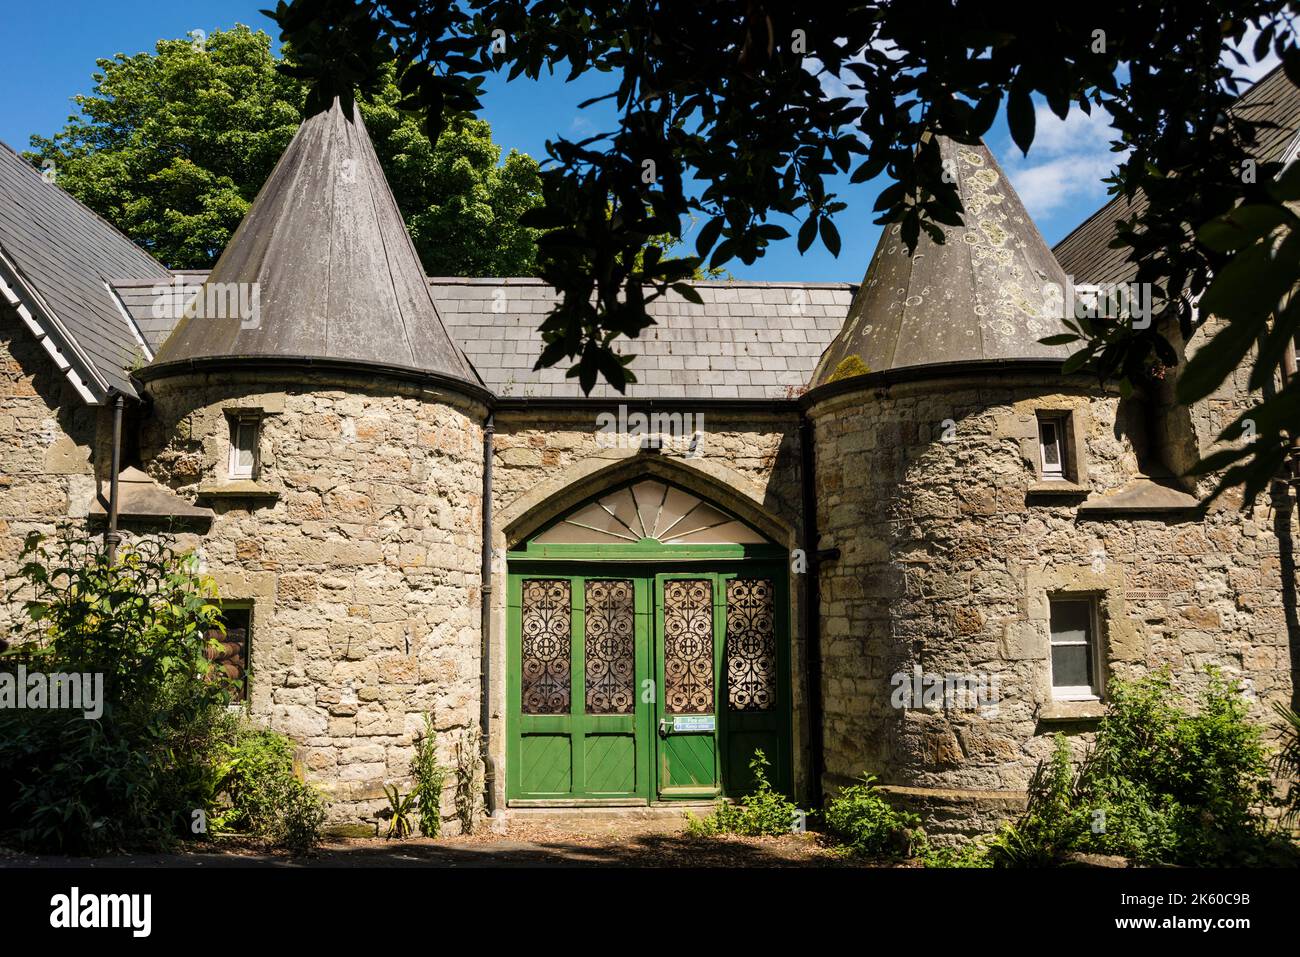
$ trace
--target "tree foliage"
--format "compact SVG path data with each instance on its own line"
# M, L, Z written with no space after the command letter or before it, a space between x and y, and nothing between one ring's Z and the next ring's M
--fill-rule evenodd
M306 93L304 84L279 70L267 33L239 26L204 37L159 41L154 52L98 60L93 92L76 100L81 112L51 138L33 136L30 158L40 166L52 161L58 183L172 268L207 268L213 264L300 124ZM436 275L528 275L534 271L537 230L519 224L520 216L540 202L538 168L534 159L513 150L503 160L486 121L461 117L446 127L435 146L416 119L396 107L401 97L388 68L360 110L427 272Z
M546 342L539 367L567 361L588 390L600 375L622 389L629 372L610 350L615 336L635 336L648 325L645 304L691 274L692 262L660 256L636 259L649 234L667 231L678 237L688 215L701 219L695 254L715 268L736 257L748 265L788 232L778 219L795 217L800 251L819 240L835 255L841 242L835 216L845 208L827 184L846 172L853 182L890 177L876 205L877 223L897 222L912 249L923 231L942 242L941 225L962 223L962 205L927 130L970 144L1004 115L1016 145L1028 152L1035 135L1035 96L1063 119L1072 108L1107 110L1117 131L1115 193L1148 201L1123 222L1115 237L1154 288L1157 308L1177 321L1185 338L1205 317L1191 303L1204 292L1239 325L1222 345L1236 352L1276 313L1279 327L1263 350L1256 383L1272 375L1299 312L1280 308L1300 269L1294 238L1275 243L1265 225L1294 237L1294 213L1281 206L1294 188L1269 184L1276 171L1258 162L1253 183L1241 173L1258 145L1259 121L1228 110L1243 86L1234 74L1245 61L1276 53L1293 81L1300 80L1296 0L1141 0L1068 5L997 5L978 0L916 0L817 5L721 0L712 3L543 0L282 0L271 13L301 56L293 74L310 82L309 100L320 104L368 88L395 61L406 106L421 111L432 134L452 117L477 110L484 75L498 71L537 79L544 71L607 72L618 119L612 128L578 142L559 137L547 146L554 164L543 172L544 205L526 221L555 231L540 248L539 270L563 295L543 327ZM1131 388L1179 361L1162 324L1079 330L1085 347L1075 361ZM1266 401L1259 436L1232 481L1266 481L1300 422L1294 393ZM1185 378L1181 398L1204 396L1225 366L1208 361ZM1249 34L1258 37L1244 57L1234 51Z

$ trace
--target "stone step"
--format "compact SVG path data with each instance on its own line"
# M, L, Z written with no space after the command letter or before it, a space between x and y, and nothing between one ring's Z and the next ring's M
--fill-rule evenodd
M504 809L505 820L512 824L537 823L568 825L579 827L609 822L683 822L688 811L700 817L712 813L716 806L715 802L675 802L668 804L625 806L563 806L541 807L512 807Z

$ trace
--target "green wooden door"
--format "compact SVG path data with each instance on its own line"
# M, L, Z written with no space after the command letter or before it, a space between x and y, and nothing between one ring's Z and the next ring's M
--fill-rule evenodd
M655 713L657 794L662 799L701 799L720 795L739 796L752 790L755 783L750 765L758 751L766 761L768 781L789 794L792 784L788 650L788 601L781 563L748 563L724 571L664 573L655 577L655 661L658 694Z
M719 624L718 590L716 574L687 572L657 575L655 581L656 609L655 619L656 711L656 767L658 796L663 799L696 799L716 797L721 793L718 722L719 667L721 646Z
M724 617L720 652L723 670L719 695L721 766L725 793L733 797L750 792L755 784L749 766L758 750L768 762L767 774L770 784L788 794L792 793L791 705L788 627L789 603L785 566L780 563L753 563L719 575L719 599Z
M552 802L580 801L621 803L647 800L650 792L647 748L649 709L640 691L647 678L649 651L649 590L645 579L611 574L585 576L546 574L511 576L509 601L511 730L507 761L508 793L513 800Z
M786 552L740 520L690 492L647 477L604 491L521 542L509 552L508 632L507 797L511 803L637 803L740 795L752 787L749 765L756 749L765 752L772 784L788 793L791 785L788 568Z
M790 734L789 607L783 561L637 563L532 563L510 576L508 693L510 698L507 793L513 803L644 803L654 800L695 800L745 794L754 787L750 764L757 750L764 752L770 783L789 794L792 783Z

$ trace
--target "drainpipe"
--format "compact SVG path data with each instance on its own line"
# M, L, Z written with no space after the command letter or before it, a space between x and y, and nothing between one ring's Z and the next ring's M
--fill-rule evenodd
M823 793L823 776L825 771L822 676L822 653L820 635L820 557L818 551L819 536L817 521L816 481L813 425L806 412L801 412L799 428L801 460L802 511L807 580L804 595L804 624L808 704L807 709L810 732L811 758L809 802L813 808L821 808Z
M482 525L481 608L481 666L480 717L484 770L485 808L490 816L494 816L496 811L495 789L496 769L491 747L490 728L491 704L491 644L490 640L492 615L492 533L493 464L495 425L493 413L489 412L485 422L483 435Z
M1295 341L1292 337L1287 341L1282 360L1282 383L1284 388L1297 376L1297 361ZM1292 437L1288 458L1288 467L1289 477L1293 479L1300 478L1300 434Z
M118 529L119 503L119 475L121 468L121 446L125 395L119 392L113 392L113 415L110 486L107 528L104 535L104 542L108 564L112 564L116 562L117 549L121 539Z

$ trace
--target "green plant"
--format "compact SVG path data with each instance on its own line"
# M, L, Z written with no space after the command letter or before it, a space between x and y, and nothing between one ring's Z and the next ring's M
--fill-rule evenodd
M920 859L927 868L966 869L991 868L993 863L988 854L988 841L971 841L955 848L948 847L934 848L927 844L919 853Z
M482 747L482 735L478 726L471 726L464 731L456 743L456 779L455 806L462 833L467 834L473 833L478 823L483 785L481 753Z
M1284 812L1282 820L1285 825L1293 825L1300 817L1300 714L1280 704L1275 704L1274 709L1283 721L1282 747L1277 756L1277 769L1279 776L1288 780L1289 790L1283 801Z
M855 853L875 857L910 857L923 845L924 837L919 816L909 812L896 809L887 802L875 784L875 776L863 773L859 783L845 787L827 803L824 818L827 827Z
M52 539L36 534L27 536L8 598L23 597L25 616L16 629L17 641L0 658L0 667L92 676L101 685L102 713L91 720L79 712L48 710L0 710L0 829L21 845L41 850L96 854L126 846L160 846L188 833L194 809L203 809L212 787L210 767L219 749L230 685L204 655L222 628L213 583L199 575L193 557L176 553L165 539L142 539L122 549L116 562L109 562L97 543L66 531Z
M1247 706L1236 685L1210 670L1196 710L1188 711L1177 702L1167 670L1129 682L1117 680L1110 683L1107 711L1099 726L1095 744L1076 772L1061 736L1051 760L1038 768L1030 787L1027 809L1019 820L1004 827L989 847L990 859L1003 866L1049 865L1071 850L1120 855L1140 863L1212 866L1253 864L1272 859L1281 849L1263 814L1272 797L1268 757L1259 728L1248 721Z
M405 795L401 795L396 786L385 784L384 790L389 802L388 817L387 838L405 839L411 836L414 830L411 820L411 815L415 812L416 792L411 792Z
M1014 867L1046 866L1052 863L1066 850L1078 843L1087 824L1086 809L1080 807L1080 798L1071 760L1070 748L1064 734L1054 736L1054 749L1050 759L1038 765L1028 787L1027 811L1015 824L1007 824L993 837L988 846L987 855L992 865Z
M762 750L756 749L749 765L755 784L754 790L735 804L721 803L713 813L702 819L687 811L687 832L693 836L701 837L731 834L746 836L775 836L792 833L803 816L803 812L783 795L773 790L768 780L767 772L770 765Z
M280 734L242 726L226 709L233 686L206 656L224 631L214 586L198 572L194 557L176 553L167 539L141 539L122 549L116 562L109 562L97 544L66 531L58 539L28 536L12 592L24 594L26 618L19 630L20 642L0 655L0 670L22 665L50 672L93 674L103 678L102 716L92 720L68 711L0 709L0 834L22 846L43 851L99 853L131 847L166 847L182 837L209 831L249 833L300 851L317 842L325 811L321 797L294 772L292 743Z
M325 812L321 795L300 779L294 764L294 746L291 740L276 732L249 726L238 726L219 766L224 773L217 784L213 798L218 810L213 819L215 830L257 836L277 845L302 853L319 843Z
M435 838L441 835L441 802L448 769L438 763L436 731L432 715L426 713L424 731L416 738L414 755L411 764L411 771L416 783L413 793L418 800L419 822L420 833L427 837Z

